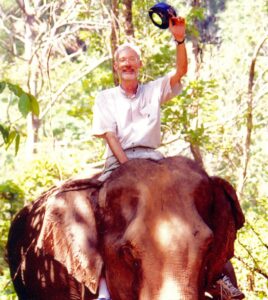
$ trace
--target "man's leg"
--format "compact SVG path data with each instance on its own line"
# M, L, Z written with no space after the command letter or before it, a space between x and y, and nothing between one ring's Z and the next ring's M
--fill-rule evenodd
M223 273L229 277L233 285L237 288L238 288L237 281L235 273L234 268L230 261L228 261L225 265L223 271Z
M97 178L98 180L103 182L107 179L108 179L112 172L114 170L120 166L120 163L114 158L116 157L111 157L108 159L107 160L105 164L105 167L102 174Z
M103 182L107 179L108 179L112 172L113 171L107 171L103 173L96 179L98 180L102 182Z
M110 295L107 287L105 278L103 277L101 277L99 285L99 292L97 300L110 300Z

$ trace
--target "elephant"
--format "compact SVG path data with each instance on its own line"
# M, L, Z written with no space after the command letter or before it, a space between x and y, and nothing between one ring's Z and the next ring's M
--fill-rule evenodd
M206 299L205 292L221 274L225 264L234 254L234 243L238 229L242 227L245 220L234 188L225 180L219 177L209 175L194 160L181 156L174 156L155 161L148 159L133 159L123 164L115 170L105 182L101 182L94 178L69 180L57 187L52 188L40 196L37 200L23 208L16 216L11 225L7 245L7 257L14 286L20 300L50 300L96 299L100 277L105 277L112 300L199 300Z

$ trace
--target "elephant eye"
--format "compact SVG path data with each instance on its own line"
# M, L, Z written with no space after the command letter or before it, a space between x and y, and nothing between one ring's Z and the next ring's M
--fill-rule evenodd
M131 247L132 249L131 245L124 244L126 245L121 246L118 251L119 258L127 260L133 259L132 251Z
M135 252L132 245L127 243L128 244L123 245L119 248L118 253L119 258L124 260L127 264L128 266L133 268L136 269L140 268L141 263L140 262L140 258L139 260L136 256L135 258L134 252Z
M135 259L133 263L134 268L136 269L140 269L141 265L141 263L140 259Z

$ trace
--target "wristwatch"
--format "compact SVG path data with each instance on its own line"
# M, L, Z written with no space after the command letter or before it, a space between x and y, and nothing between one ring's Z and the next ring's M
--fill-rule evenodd
M177 45L180 45L184 43L185 42L185 38L184 37L182 41L179 41L175 39L174 41L175 41Z

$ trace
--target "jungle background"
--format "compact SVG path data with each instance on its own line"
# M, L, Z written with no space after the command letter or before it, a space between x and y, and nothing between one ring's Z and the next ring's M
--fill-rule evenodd
M103 164L104 144L91 136L92 108L96 94L101 90L117 84L118 80L112 69L113 55L117 45L126 41L135 42L142 50L143 68L139 77L143 83L170 72L175 67L175 45L168 30L160 30L150 22L147 10L156 3L150 0L53 0L0 0L0 218L0 299L17 299L12 286L5 257L5 249L10 223L17 211L52 186L70 178L87 177L101 170ZM235 267L240 287L248 299L268 299L268 226L267 214L268 208L268 57L268 0L175 0L168 3L176 8L178 14L186 18L187 27L186 42L189 59L189 71L183 82L184 88L182 93L162 108L162 126L163 140L160 150L167 155L181 154L195 159L204 166L210 175L218 175L228 180L236 188L246 219L245 225L239 232L235 246L235 256L232 260Z

